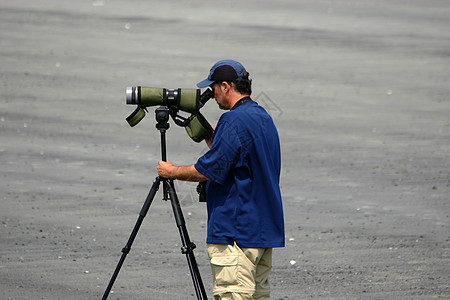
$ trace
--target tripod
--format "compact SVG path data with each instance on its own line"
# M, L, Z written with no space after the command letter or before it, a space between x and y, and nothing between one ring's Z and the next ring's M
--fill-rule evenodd
M162 178L158 176L154 181L142 208L137 221L126 245L122 250L122 255L106 289L104 294L102 300L106 300L109 294L126 257L129 252L140 227L147 213L161 182L163 183L163 200L170 200L176 222L182 242L182 246L181 250L186 256L197 297L198 300L207 299L207 296L195 258L193 251L196 246L190 240L185 223L181 208L174 186L173 179L166 178ZM156 110L156 118L157 122L156 127L161 133L161 144L162 160L167 162L166 153L166 139L165 134L169 127L169 108L162 106Z

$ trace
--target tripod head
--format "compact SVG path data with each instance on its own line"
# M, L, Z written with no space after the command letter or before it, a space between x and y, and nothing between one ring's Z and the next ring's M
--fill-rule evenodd
M168 124L170 113L170 109L166 106L160 106L159 108L155 110L155 118L157 122L156 127L156 128L162 132L163 131L165 132L170 126L169 122Z

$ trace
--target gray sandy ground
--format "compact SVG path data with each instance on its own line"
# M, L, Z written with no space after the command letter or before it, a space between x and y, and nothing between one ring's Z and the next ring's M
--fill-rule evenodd
M146 118L134 129L124 121L134 108L125 104L125 86L138 85L173 88L192 88L205 77L211 65L222 57L242 60L254 79L254 98L268 109L277 124L282 142L283 164L281 183L285 209L286 247L275 251L272 279L272 299L423 299L450 298L450 141L450 1L370 1L366 0L311 1L116 1L102 0L70 1L0 1L0 198L0 299L101 299L156 173L155 166L161 154L152 106ZM194 292L185 257L180 252L180 240L169 203L157 195L108 299L195 299ZM197 244L196 258L210 297L211 275L205 249L205 205L196 201L195 184L176 182L191 239ZM168 159L177 164L192 164L206 149L205 145L192 142L183 130L172 123L168 133ZM211 100L201 112L214 124L222 112Z

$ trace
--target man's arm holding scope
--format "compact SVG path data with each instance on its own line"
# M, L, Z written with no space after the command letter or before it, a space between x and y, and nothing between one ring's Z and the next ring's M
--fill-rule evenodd
M210 179L205 176L195 169L194 165L186 166L175 166L170 162L159 161L157 168L159 176L166 178L171 178L185 181L198 182L209 180Z

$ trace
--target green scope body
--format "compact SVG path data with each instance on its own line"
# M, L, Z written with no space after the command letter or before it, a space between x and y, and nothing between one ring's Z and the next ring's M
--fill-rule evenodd
M199 111L203 104L200 100L200 89L172 89L136 86L133 87L127 87L126 92L126 103L138 105L140 107L156 106L161 105L180 110L193 114Z

